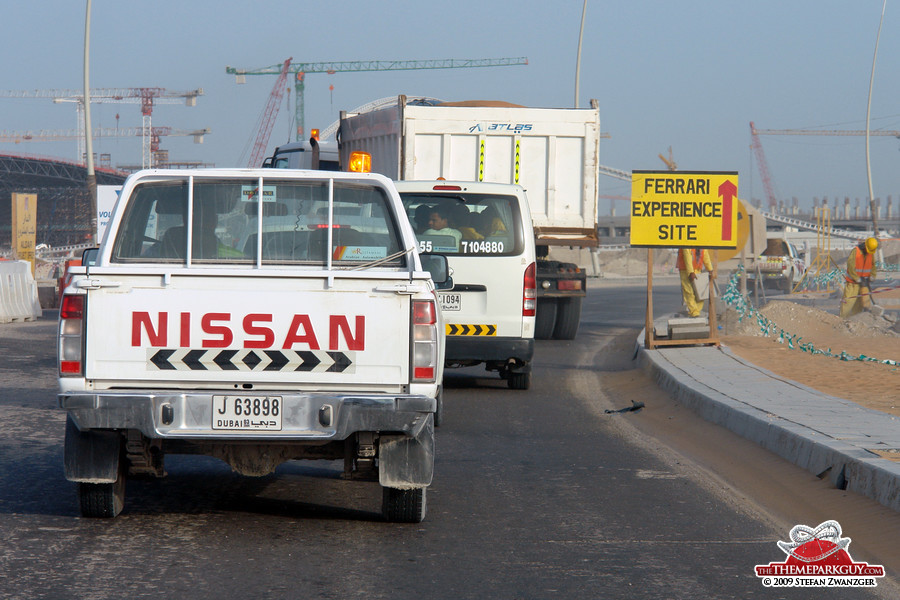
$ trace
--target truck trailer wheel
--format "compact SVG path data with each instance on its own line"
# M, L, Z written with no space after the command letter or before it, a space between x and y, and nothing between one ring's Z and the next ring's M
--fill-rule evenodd
M583 297L572 297L570 298L559 298L555 325L552 336L554 339L567 340L572 340L576 336L580 320Z
M81 516L91 518L112 518L117 516L124 508L125 487L124 460L120 460L120 467L117 480L113 483L101 483L97 484L80 482L77 484Z
M405 523L418 523L424 520L426 513L426 487L405 490L383 487L382 514L387 521Z
M555 327L557 316L557 302L556 298L543 298L537 300L537 308L535 318L535 339L551 339Z

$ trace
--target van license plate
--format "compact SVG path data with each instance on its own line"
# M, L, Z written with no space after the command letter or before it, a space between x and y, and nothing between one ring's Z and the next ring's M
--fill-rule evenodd
M282 397L274 396L214 395L212 410L212 429L217 430L244 431L282 431L283 401Z
M458 293L440 293L439 296L442 311L461 311L461 295Z

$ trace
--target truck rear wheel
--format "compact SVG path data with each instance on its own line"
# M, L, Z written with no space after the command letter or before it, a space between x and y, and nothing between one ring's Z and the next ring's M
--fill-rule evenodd
M125 487L124 460L121 460L117 480L112 483L78 483L78 492L81 516L91 518L112 518L120 514L124 507Z
M571 340L576 336L580 320L582 304L582 297L573 297L569 298L559 298L555 325L552 336L554 339Z
M535 318L535 332L534 337L537 339L551 339L556 324L557 314L557 298L542 298L537 300L537 308Z
M405 490L383 487L382 512L385 519L391 522L412 523L418 523L423 521L426 514L426 488L405 489Z

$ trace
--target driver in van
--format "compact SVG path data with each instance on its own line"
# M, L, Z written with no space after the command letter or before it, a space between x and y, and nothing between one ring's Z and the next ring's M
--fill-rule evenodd
M458 250L462 237L462 233L458 230L450 227L448 215L439 207L433 207L430 213L428 222L429 228L422 233L426 235L441 235L454 237L456 248Z

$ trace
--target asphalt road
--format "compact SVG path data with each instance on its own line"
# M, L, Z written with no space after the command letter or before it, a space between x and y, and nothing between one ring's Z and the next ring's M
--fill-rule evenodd
M380 519L380 489L376 484L340 481L340 465L325 462L285 464L272 476L257 479L235 476L225 464L202 457L167 457L167 479L129 482L124 513L112 521L79 518L74 487L64 479L62 469L63 412L55 407L55 312L36 322L0 326L0 598L579 598L810 598L809 590L766 590L754 574L753 565L785 559L774 543L787 535L702 470L657 452L628 423L633 413L605 413L631 403L606 391L608 379L631 364L635 333L643 326L645 287L636 284L592 289L577 340L539 342L532 390L514 391L476 367L447 373L444 423L437 433L436 470L426 522L416 525L389 524ZM675 280L655 286L656 313L676 310L681 301ZM817 598L889 597L869 590L816 589Z

